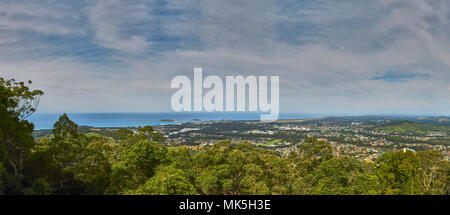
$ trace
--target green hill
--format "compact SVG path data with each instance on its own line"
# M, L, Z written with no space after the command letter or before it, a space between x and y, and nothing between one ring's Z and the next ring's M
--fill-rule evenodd
M379 130L390 132L412 132L421 133L435 131L450 131L450 127L448 126L439 126L429 125L417 123L410 121L395 121L397 122L392 122L379 127Z

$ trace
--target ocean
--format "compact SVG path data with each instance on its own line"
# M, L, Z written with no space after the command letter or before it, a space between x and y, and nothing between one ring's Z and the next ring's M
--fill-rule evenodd
M240 113L238 112L204 112L200 113L192 112L169 112L165 113L67 113L70 119L80 126L105 127L133 127L149 125L161 125L200 121L223 120L259 120L261 113L251 112ZM27 118L27 120L33 122L35 126L35 130L47 129L51 129L62 113L36 113ZM281 113L278 119L293 119L316 118L324 117L326 115L314 114L286 113Z

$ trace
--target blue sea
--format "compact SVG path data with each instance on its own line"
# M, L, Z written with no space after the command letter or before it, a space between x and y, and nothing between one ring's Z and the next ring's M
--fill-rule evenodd
M189 122L193 122L197 120L203 121L218 120L259 120L261 113L251 112L240 113L234 112L209 112L205 113L187 112L170 112L166 113L68 113L69 118L80 126L105 127L133 127L149 125L156 125L175 124ZM45 129L51 129L62 113L36 113L27 118L27 120L33 122L36 130ZM326 115L314 114L284 113L280 113L279 119L293 119L316 118L324 117Z

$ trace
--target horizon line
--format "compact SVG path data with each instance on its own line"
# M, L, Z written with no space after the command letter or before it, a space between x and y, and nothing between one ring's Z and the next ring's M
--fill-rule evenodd
M65 114L63 113L70 114L140 114L163 113L168 114L166 113L173 114L254 114L267 113L265 112L257 112L243 111L237 112L239 111L234 111L226 112L228 111L210 112L172 112L174 111L168 112L160 111L138 112L118 112L36 112L31 115L38 114ZM398 113L394 112L390 113L319 113L297 112L281 112L278 114L298 114L311 115L334 116L439 116L450 117L450 114L438 113Z

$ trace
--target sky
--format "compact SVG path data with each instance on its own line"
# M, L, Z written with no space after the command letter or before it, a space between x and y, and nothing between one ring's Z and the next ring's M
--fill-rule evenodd
M41 99L37 112L162 112L171 111L170 104L171 96L177 90L170 88L172 78L178 75L193 77L193 67L202 67L204 75L216 75L223 77L230 75L278 75L280 79L280 112L351 114L431 114L450 115L450 0L317 0L313 1L297 0L231 0L227 1L217 0L156 0L152 1L86 0L33 0L0 0L0 77L34 81L31 88L44 90L45 94Z

